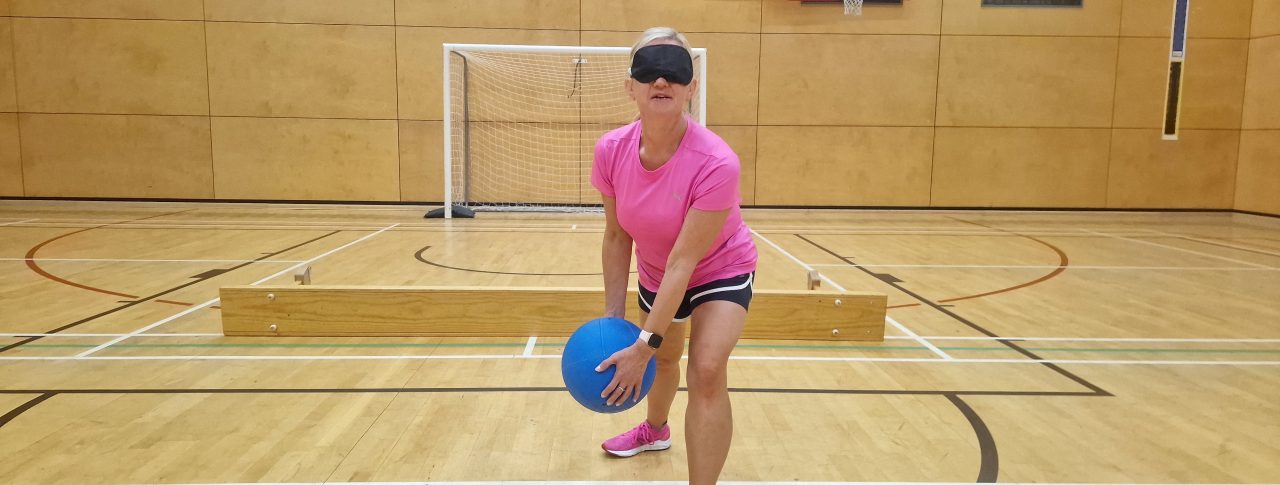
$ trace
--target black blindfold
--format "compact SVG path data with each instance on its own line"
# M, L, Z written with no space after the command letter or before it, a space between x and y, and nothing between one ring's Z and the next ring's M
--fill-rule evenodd
M689 85L693 78L693 69L692 60L687 49L679 45L665 44L658 44L644 47L638 50L633 58L630 73L632 78L642 83L650 83L661 77L674 84Z

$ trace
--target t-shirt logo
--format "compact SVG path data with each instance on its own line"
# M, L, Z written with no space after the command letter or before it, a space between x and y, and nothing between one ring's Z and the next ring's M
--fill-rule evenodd
M679 193L674 191L671 194L672 198L675 200L681 200L681 197Z

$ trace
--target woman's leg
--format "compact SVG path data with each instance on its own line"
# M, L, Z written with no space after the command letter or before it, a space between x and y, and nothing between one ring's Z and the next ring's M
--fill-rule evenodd
M692 318L687 376L689 392L685 429L690 485L712 484L717 481L728 454L732 435L732 422L731 405L727 388L727 368L728 358L743 329L747 313L743 307L730 301L710 301L696 306Z
M672 323L663 336L663 342L656 354L657 368L654 381L646 398L647 402L647 421L655 429L661 428L667 421L673 401L678 389L680 380L680 365L684 351L686 323ZM647 312L642 312L642 323L648 316Z

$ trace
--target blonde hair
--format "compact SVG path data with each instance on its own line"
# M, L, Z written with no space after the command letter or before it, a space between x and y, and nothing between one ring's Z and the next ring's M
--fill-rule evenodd
M672 41L688 50L691 58L693 54L688 40L683 34L672 28L668 27L653 27L646 30L638 41L631 48L630 55L633 60L636 53L639 49L646 46L655 41L664 40Z

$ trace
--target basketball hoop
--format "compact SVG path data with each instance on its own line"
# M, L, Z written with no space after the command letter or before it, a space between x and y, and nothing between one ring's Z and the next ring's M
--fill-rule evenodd
M862 16L862 10L863 0L844 0L844 11L845 15Z

